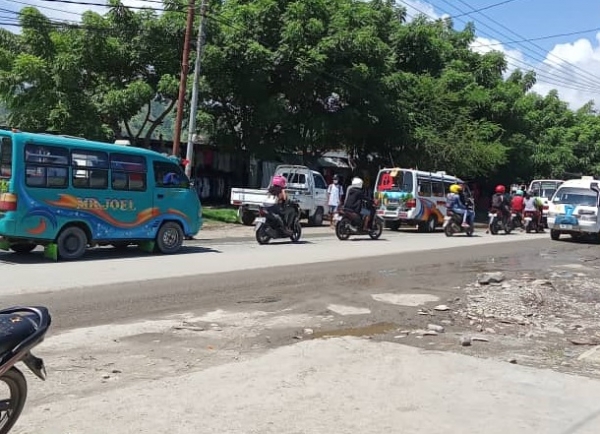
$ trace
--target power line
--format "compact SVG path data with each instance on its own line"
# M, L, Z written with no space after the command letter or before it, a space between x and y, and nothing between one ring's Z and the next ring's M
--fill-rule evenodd
M581 74L574 74L582 79L582 84L573 83L572 78L573 72L561 69L562 65L554 64L558 67L555 74L549 71L540 72L539 68L506 53L504 53L505 57L509 58L517 62L527 65L534 70L539 77L551 84L560 84L561 86L575 90L590 91L592 88L595 92L600 93L600 84L597 80L589 78ZM538 46L538 52L526 46L522 46L523 49L531 53L530 57L542 63L546 60L546 53L544 49ZM480 21L479 24L484 27L489 29L494 32L499 34L506 38L506 34L496 29L485 23ZM461 12L465 11L446 0L440 0ZM480 14L502 27L506 28L513 33L511 30L480 12ZM494 38L494 36L480 30L481 34ZM569 78L563 75L557 74L559 72L569 74ZM471 8L473 8L462 0L457 0ZM437 7L444 12L449 13L439 6ZM555 77L550 80L546 77ZM563 62L568 63L567 61L561 59ZM587 71L581 70L588 75ZM467 15L473 13L468 11ZM517 34L516 37L523 37ZM543 54L538 54L540 50ZM463 18L461 21L466 22Z
M536 76L547 83L557 85L574 90L583 91L588 91L600 92L600 88L596 87L592 88L577 84L575 84L560 76L550 73L541 72L534 66L507 53L502 53L507 60L509 59L517 63L512 63L518 68L523 68L523 66L536 72ZM419 9L403 0L397 0L400 2L411 7L432 20L436 20L436 18ZM449 12L438 6L441 11L449 15L451 14ZM480 33L487 35L493 38L493 36L482 31ZM481 23L485 26L497 32L497 31L483 23ZM464 24L468 22L464 19L460 19ZM464 12L455 6L454 5L453 7L461 12Z
M70 4L88 6L93 6L109 8L114 7L110 5L105 3L92 2L88 2L72 0L38 0L43 2L55 3ZM124 7L129 9L146 10L161 11L165 11L165 9L159 8L154 8L146 6L128 6L121 4ZM151 0L143 0L149 2ZM156 3L153 0L152 3Z
M592 78L583 77L581 74L580 77L585 78L588 82L593 84L594 86L598 85L600 81L600 77L599 77L556 55L551 52L547 52L546 58L551 57L559 60L559 61L564 63L583 73L583 74ZM524 38L523 36L515 32L503 24L481 12L476 12L478 13L493 23L506 30L515 36L519 38ZM463 0L457 0L461 3L468 7L472 10L469 14L474 13L475 9L470 4ZM545 49L538 44L531 42L527 43L535 47L545 53ZM562 65L558 64L559 70ZM441 0L443 1L447 3L447 0Z
M477 46L485 47L498 46L503 45L520 44L524 42L528 42L545 40L558 38L563 37L573 36L600 31L600 27L595 28L565 33L562 33L530 38L518 40L512 40L504 42L500 42L487 44L482 44Z
M487 10L501 6L506 4L511 3L518 0L505 0L500 2L496 3L483 7L482 7L471 12L478 12ZM469 14L462 13L462 14L452 16L449 18L458 18Z

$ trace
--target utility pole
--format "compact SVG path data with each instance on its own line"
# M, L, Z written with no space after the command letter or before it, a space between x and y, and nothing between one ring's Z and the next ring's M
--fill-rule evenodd
M189 0L187 16L186 30L185 32L180 82L176 118L172 154L179 157L180 142L181 136L181 131L183 119L183 112L185 100L186 84L189 67L189 54L190 40L193 28L195 4L195 0Z
M204 49L204 43L205 17L208 4L208 0L202 0L200 15L201 14L198 34L194 72L192 94L190 112L188 131L188 138L186 154L186 160L185 173L190 179L193 165L193 160L194 144L193 137L196 127L196 121L198 101L199 85L201 66L201 59Z

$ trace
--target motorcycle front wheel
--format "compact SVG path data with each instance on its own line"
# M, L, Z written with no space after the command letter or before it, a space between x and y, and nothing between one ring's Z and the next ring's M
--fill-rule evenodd
M268 244L271 238L267 233L266 226L266 225L262 224L256 231L255 236L258 243L258 244L263 245Z
M27 395L27 384L24 375L17 369L13 367L0 377L0 383L4 383L8 388L10 395L8 399L3 397L4 392L0 392L0 434L8 434L18 419L22 411L26 401Z
M350 221L346 218L342 218L341 220L337 222L335 229L335 232L338 239L343 241L349 239L349 238L351 234L350 225Z
M442 229L444 230L444 234L448 237L452 237L454 233L454 231L452 227L452 223L450 222Z
M292 235L290 236L290 240L295 243L299 241L301 237L302 231L302 227L298 219L297 218L292 226Z
M374 228L370 230L369 235L371 239L376 240L382 235L383 229L383 224L381 221L377 220L374 224Z

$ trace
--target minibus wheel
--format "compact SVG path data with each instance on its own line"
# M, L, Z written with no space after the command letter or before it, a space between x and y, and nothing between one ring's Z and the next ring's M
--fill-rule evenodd
M172 254L179 251L184 241L184 234L180 225L175 222L165 222L159 229L156 240L156 246L161 253L166 254Z
M87 248L88 242L87 236L84 230L76 226L68 226L61 231L57 239L58 256L62 259L67 260L72 260L77 259L84 255Z

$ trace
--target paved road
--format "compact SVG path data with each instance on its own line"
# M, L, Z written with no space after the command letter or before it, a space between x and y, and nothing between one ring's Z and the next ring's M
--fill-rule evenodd
M465 355L474 353L455 344L452 349L460 354L433 352L363 337L414 326L417 307L446 303L458 294L457 286L473 280L477 272L510 268L514 271L594 255L598 246L549 241L548 236L479 237L446 239L443 235L386 234L384 241L338 242L327 236L303 245L256 246L245 242L213 245L208 253L195 252L173 257L126 256L112 260L106 251L90 255L93 260L74 263L5 263L0 267L5 289L2 304L38 303L50 306L55 318L52 336L36 351L48 361L50 379L45 384L30 378L30 401L15 433L227 433L355 433L461 433L465 432L579 434L596 433L600 424L600 382Z
M473 237L459 236L448 238L441 234L394 233L386 231L380 240L374 241L367 237L358 237L342 242L332 235L303 240L293 245L288 241L275 241L268 245L261 246L254 242L207 243L204 247L196 244L186 246L180 254L169 256L143 255L135 248L121 255L110 248L90 250L84 259L75 262L53 263L44 260L39 253L22 257L11 253L1 255L0 271L6 294L22 294L62 290L67 288L88 287L100 284L116 284L188 276L193 276L277 266L294 266L301 264L382 256L400 253L434 250L466 246L511 244L528 240L547 239L549 235L539 234L516 234L496 236L480 234ZM139 290L145 290L139 284Z

